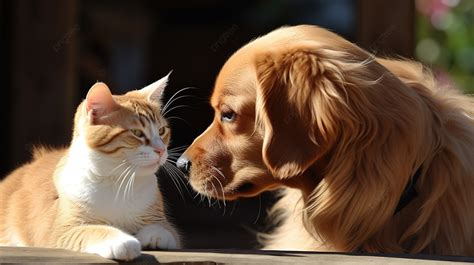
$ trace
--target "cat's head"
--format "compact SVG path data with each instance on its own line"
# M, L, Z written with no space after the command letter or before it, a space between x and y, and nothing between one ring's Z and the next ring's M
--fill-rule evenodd
M148 86L139 90L131 91L123 95L112 95L107 85L103 83L96 83L90 89L85 99L79 106L76 112L73 141L85 146L85 151L94 164L96 173L102 175L121 173L126 166L140 175L148 175L157 171L159 167L165 163L168 156L167 148L171 136L167 121L161 114L161 98L168 81L168 75Z

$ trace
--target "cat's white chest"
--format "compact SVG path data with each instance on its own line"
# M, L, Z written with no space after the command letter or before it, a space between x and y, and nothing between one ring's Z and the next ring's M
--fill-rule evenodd
M154 181L149 179L145 180L141 179L135 182L131 188L131 184L126 186L124 185L107 183L101 184L96 184L88 190L83 198L87 200L88 211L94 216L102 218L115 225L125 226L129 223L134 223L137 218L144 214L144 213L154 202L156 198L157 188L156 178L153 175Z
M76 139L71 145L69 152L63 163L56 174L55 184L59 194L79 207L80 215L94 222L112 225L132 233L141 227L143 218L152 205L156 202L158 195L158 185L156 176L152 173L140 174L133 165L125 160L121 161L88 148L83 139Z
M91 178L87 168L78 168L70 165L66 165L61 172L58 180L56 184L60 194L81 207L81 212L85 213L87 217L122 229L131 232L135 232L141 225L140 220L146 212L156 201L158 194L158 186L156 176L152 175L148 176L140 176L134 177L134 181L130 180L131 176L123 180L117 177Z

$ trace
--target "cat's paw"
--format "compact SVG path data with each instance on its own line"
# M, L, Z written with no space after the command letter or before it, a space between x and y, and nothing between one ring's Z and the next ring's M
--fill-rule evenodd
M140 241L141 245L144 247L155 249L157 248L162 249L174 249L178 248L178 241L172 233L167 229L161 225L157 224L151 224L146 226L145 226L136 234L136 238Z
M97 242L97 243L87 247L85 251L89 253L97 254L105 258L111 259L128 261L132 260L137 257L141 255L141 245L139 241L134 237L124 233L121 233L116 236L110 237L101 242Z

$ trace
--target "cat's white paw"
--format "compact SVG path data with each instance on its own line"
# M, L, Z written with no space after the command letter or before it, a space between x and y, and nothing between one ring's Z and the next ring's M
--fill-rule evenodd
M136 237L140 242L142 246L154 249L158 248L161 249L174 249L178 248L178 241L172 233L167 229L159 224L151 224L143 227L136 235Z
M139 241L134 237L124 233L121 233L116 236L108 238L101 242L92 245L86 248L85 252L97 254L105 258L111 259L128 261L132 260L137 257L141 255L141 245Z

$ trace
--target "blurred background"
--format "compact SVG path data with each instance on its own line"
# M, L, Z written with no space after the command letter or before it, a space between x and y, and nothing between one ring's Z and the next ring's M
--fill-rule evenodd
M416 0L417 17L416 32L416 58L428 65L432 67L440 82L455 86L462 88L468 93L474 93L474 1L468 0Z
M0 142L0 172L2 177L29 159L31 147L36 143L62 147L70 142L72 119L76 107L96 81L106 82L115 94L143 87L173 70L165 101L183 87L197 87L185 93L193 97L180 99L175 105L187 105L169 112L173 136L172 147L189 145L211 122L213 114L208 102L216 75L227 58L241 46L253 39L283 25L309 24L320 25L338 33L379 56L399 56L418 59L431 66L442 81L473 92L474 52L474 0L405 0L391 1L369 0L289 0L225 1L212 0L188 1L58 0L0 0L0 115L1 119ZM160 171L158 177L168 205L168 211L182 232L187 248L257 248L256 231L268 231L266 212L275 199L273 195L268 193L258 197L234 202L201 201L190 188L181 187L181 194L171 178Z

